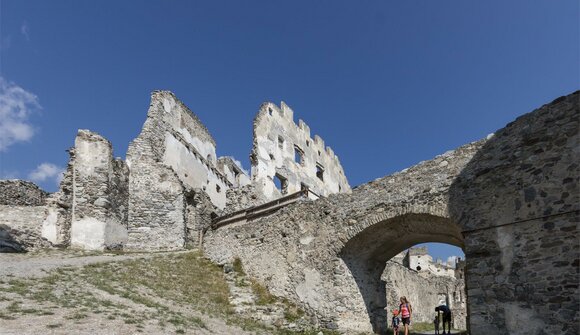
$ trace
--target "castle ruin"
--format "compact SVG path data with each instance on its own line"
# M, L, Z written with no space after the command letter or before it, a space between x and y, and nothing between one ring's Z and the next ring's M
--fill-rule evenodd
M215 141L197 117L169 91L154 91L142 133L129 145L126 160L114 158L111 142L88 130L79 130L59 192L47 195L32 184L18 181L0 182L0 249L17 251L53 246L99 250L178 250L199 246L211 261L224 265L240 259L245 271L275 295L283 297L303 308L317 326L349 333L362 331L385 332L385 308L401 288L383 279L411 280L417 293L433 279L434 304L447 299L466 308L466 325L471 334L540 334L545 333L577 334L579 319L578 278L580 204L579 143L580 92L573 92L520 117L485 139L470 143L404 170L351 189L336 155L301 122L294 124L290 107L263 104L255 120L250 177L229 157L217 158ZM428 242L448 243L462 248L467 258L454 273L465 282L465 289L438 284L436 276L421 276L421 272L450 274L450 270L408 254L408 265L397 263L397 255L414 245Z

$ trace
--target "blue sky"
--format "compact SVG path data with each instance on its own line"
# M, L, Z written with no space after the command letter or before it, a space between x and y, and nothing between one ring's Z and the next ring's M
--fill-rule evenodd
M0 1L0 177L32 179L49 191L56 190L56 177L67 161L66 149L72 146L77 129L86 128L99 132L113 143L116 155L124 157L129 142L136 137L145 119L150 90L170 89L199 116L216 139L218 155L233 155L248 169L252 137L252 120L262 101L286 102L295 110L295 117L304 119L337 153L352 186L387 175L496 131L514 118L579 88L579 1L307 1L49 1Z

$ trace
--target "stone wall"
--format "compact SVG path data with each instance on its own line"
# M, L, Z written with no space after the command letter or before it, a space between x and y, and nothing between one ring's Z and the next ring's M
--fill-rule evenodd
M184 248L187 240L187 218L186 189L203 190L209 197L214 205L220 208L225 206L226 192L232 185L216 167L215 142L205 127L191 111L170 92L164 91L156 91L152 93L150 106L145 123L139 136L130 144L127 155L127 162L131 171L129 186L129 238L128 249L157 250L163 249L172 250Z
M579 172L580 152L580 92L559 98L531 113L520 117L495 134L476 155L455 181L450 191L450 211L463 228L465 238L466 280L472 334L488 334L500 332L514 334L579 334L580 303L578 267L580 256L579 248L580 194Z
M31 182L22 180L0 180L0 205L25 206L40 206L44 205L49 194L38 187L38 186Z
M186 200L186 234L187 238L186 247L191 248L202 248L203 234L210 226L215 215L216 209L208 195L200 189L196 190L189 190L185 192Z
M42 225L45 215L45 206L24 206L0 205L0 252L18 252L50 247L50 243L41 237L41 231Z
M579 317L578 265L579 253L578 223L580 219L579 164L579 93L575 92L519 118L485 140L472 143L400 172L357 187L349 194L337 194L311 202L294 203L269 216L244 225L225 226L205 235L204 251L217 263L230 262L237 257L244 263L246 272L264 283L273 293L290 299L317 316L316 321L322 326L350 331L384 331L386 295L380 279L386 260L412 245L427 242L441 242L463 247L466 255L465 272L470 332L475 335L497 333L524 334L558 333L577 334Z
M75 142L75 148L70 150L71 156L67 171L61 185L61 190L50 199L46 219L43 224L43 235L54 244L92 250L115 249L121 249L127 240L128 177L129 173L128 168L122 160L113 158L112 144L98 134L85 130L79 130Z
M217 161L217 167L231 184L232 184L234 188L241 187L250 184L251 181L250 178L244 170L235 162L233 158L228 156L219 157Z
M293 112L287 105L282 102L280 108L272 103L264 103L254 120L253 132L254 140L251 156L251 173L253 182L258 183L270 201L285 194L289 194L300 191L304 186L319 195L326 196L333 193L350 192L350 187L338 158L330 147L325 146L324 141L316 134L313 140L310 136L310 128L300 119L297 126L293 120ZM277 188L274 180L277 177L281 182L281 189Z

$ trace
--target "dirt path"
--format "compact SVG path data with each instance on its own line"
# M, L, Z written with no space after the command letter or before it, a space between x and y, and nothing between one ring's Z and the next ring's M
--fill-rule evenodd
M27 278L46 276L47 272L62 267L80 267L90 264L140 258L152 257L157 254L124 254L120 255L116 254L94 254L70 251L52 250L34 253L0 253L0 279L12 277Z

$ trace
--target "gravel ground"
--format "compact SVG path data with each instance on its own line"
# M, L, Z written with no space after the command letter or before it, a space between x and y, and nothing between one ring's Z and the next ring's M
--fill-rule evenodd
M161 328L156 320L149 320L138 325L125 322L122 318L112 319L105 314L97 314L88 312L82 317L75 317L75 313L83 313L83 310L58 307L50 304L41 304L24 296L11 292L0 292L0 335L90 334L98 335L153 334L234 334L247 335L256 333L246 331L236 326L229 325L223 320L194 311L188 311L189 316L199 318L205 326L198 329L185 329L169 324ZM0 282L7 286L10 281L19 280L38 279L48 276L50 271L60 268L76 268L96 263L121 261L130 259L149 258L159 254L155 253L139 254L101 254L77 252L73 251L48 250L39 252L20 254L13 254L0 253ZM118 296L106 298L116 303L122 302L131 309L131 313L138 314L147 310L147 306L139 305ZM101 297L107 293L91 287L85 289ZM47 315L40 315L33 313L21 312L26 309L46 311ZM19 312L10 312L10 305L18 304ZM176 310L184 309L184 306L171 306ZM54 290L58 290L57 283Z

